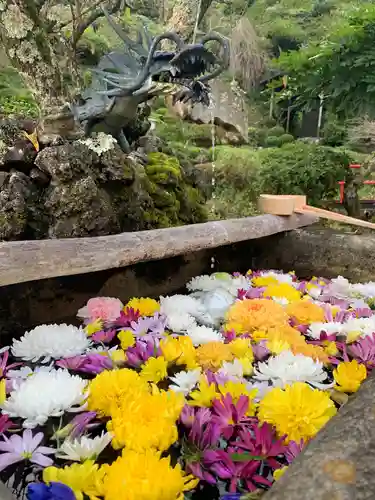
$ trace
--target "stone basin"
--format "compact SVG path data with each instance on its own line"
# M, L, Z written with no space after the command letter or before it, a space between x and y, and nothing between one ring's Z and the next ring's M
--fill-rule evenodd
M288 217L261 216L252 220L229 221L162 230L154 240L155 233L146 235L147 246L139 251L140 258L114 260L112 266L109 260L100 266L93 257L89 264L81 254L81 262L98 267L94 272L79 272L79 252L75 254L75 267L64 261L64 268L60 264L61 258L41 252L38 245L77 245L83 253L90 249L89 243L76 240L51 240L44 242L17 242L0 244L0 322L1 345L8 345L13 337L17 337L38 324L53 322L76 322L75 313L91 297L101 295L118 297L124 302L134 296L156 297L181 291L188 280L194 276L215 271L245 272L249 269L266 269L295 270L300 278L318 275L330 278L340 274L353 281L375 281L375 239L370 235L359 235L340 233L312 225L316 220L306 216ZM375 438L375 406L373 400L375 379L371 376L360 389L297 458L286 473L263 498L267 500L333 500L374 499L375 481L372 444ZM13 499L4 485L0 484L0 500ZM91 249L94 253L97 238L93 238ZM36 278L41 270L44 279Z

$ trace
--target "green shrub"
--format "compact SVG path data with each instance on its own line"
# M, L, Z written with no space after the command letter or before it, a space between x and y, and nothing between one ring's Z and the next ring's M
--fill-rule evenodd
M352 160L348 153L330 147L304 143L297 141L279 148L265 149L259 151L261 167L260 176L261 188L263 192L278 194L307 194L309 203L318 205L324 199L332 199L337 197L338 188L337 181L346 179L351 173L348 167Z
M273 148L278 147L282 145L282 141L281 136L279 137L271 135L272 136L268 136L265 140L265 146L271 148Z
M281 145L287 144L295 141L293 135L289 134L282 134L284 135L280 136Z
M322 133L323 144L334 147L343 145L347 138L347 132L346 128L344 124L340 123L336 120L330 120L323 126L323 135Z
M17 71L10 67L0 69L0 113L7 115L20 115L26 117L36 117L38 114L38 108L31 94L24 84L20 76Z
M272 136L279 137L285 134L285 131L283 127L279 126L275 126L268 130L268 136Z

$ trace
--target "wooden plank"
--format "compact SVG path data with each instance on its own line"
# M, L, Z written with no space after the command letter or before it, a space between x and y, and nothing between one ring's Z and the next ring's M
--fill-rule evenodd
M154 260L190 253L287 231L312 224L318 220L314 215L293 215L289 217L281 217L270 215L261 216L210 222L179 227L137 232L131 232L108 236L88 238L58 239L0 243L0 286L48 278L80 274L128 266L138 262Z

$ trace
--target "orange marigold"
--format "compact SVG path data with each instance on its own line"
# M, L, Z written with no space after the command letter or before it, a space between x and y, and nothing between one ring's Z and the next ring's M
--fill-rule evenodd
M306 342L302 343L302 342L291 346L291 349L294 354L302 354L309 357L313 358L315 361L319 361L325 363L329 363L329 354L325 351L323 347L315 345L309 344Z
M229 324L234 323L241 326L242 330L246 332L251 332L257 330L266 331L271 328L277 327L281 325L287 325L288 321L288 316L281 305L268 299L247 299L237 302L231 306L226 315L226 319Z
M289 304L286 308L286 312L297 321L300 325L307 325L314 322L325 322L325 315L324 311L321 307L314 303L306 300L300 300Z

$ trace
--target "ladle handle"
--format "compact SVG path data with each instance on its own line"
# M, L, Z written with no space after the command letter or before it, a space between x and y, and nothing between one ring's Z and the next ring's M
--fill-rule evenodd
M365 221L333 212L310 206L306 205L300 208L294 208L296 213L314 214L322 218L335 221L373 229L375 229L375 224Z

